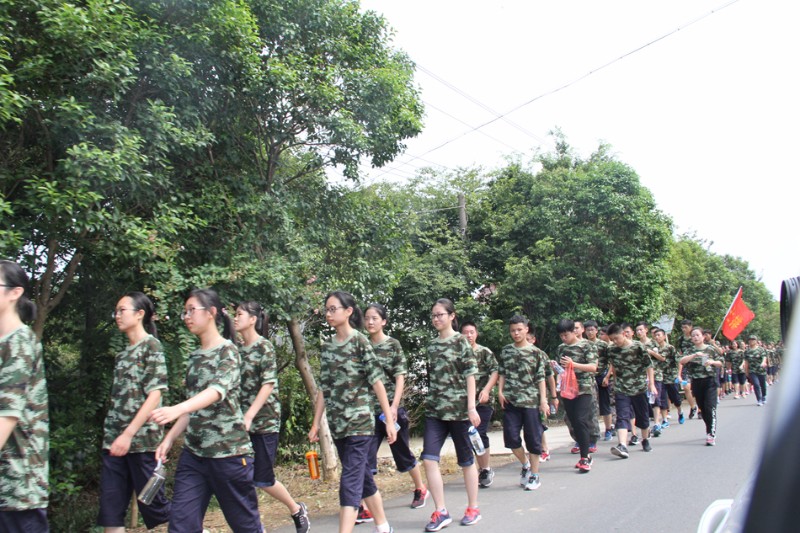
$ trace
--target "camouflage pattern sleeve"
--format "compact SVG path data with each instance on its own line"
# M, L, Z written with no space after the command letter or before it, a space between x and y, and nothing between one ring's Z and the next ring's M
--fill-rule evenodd
M0 338L0 416L17 418L17 424L0 452L0 511L21 511L46 508L48 503L49 449L49 423L47 386L41 346L32 330L25 325Z
M616 391L628 396L634 396L647 392L647 370L653 366L643 345L637 341L633 341L628 346L620 347L611 344L608 349L608 361L614 366Z
M582 364L597 364L597 353L591 343L585 340L580 340L572 345L562 344L558 346L557 353L558 360L564 356L570 357L575 363ZM579 387L579 394L592 394L594 386L594 372L586 372L575 370L575 372Z
M749 348L744 352L744 358L748 361L749 371L751 374L762 375L766 374L766 370L761 365L763 359L766 355L765 350L760 347L753 348L755 349Z
M474 350L473 349L476 359L478 371L476 375L476 402L479 394L486 386L492 374L499 371L497 361L492 351L488 348L478 344ZM489 396L488 404L491 405L494 400L494 387Z
M678 376L678 359L676 349L671 345L667 343L663 347L659 347L659 352L665 359L662 372L663 376L663 383L674 383Z
M241 401L243 414L247 412L261 389L264 385L273 384L273 390L252 421L249 432L255 434L278 433L280 429L281 417L281 409L279 397L279 387L277 375L277 366L274 348L271 342L260 336L257 341L250 346L240 348L240 354L242 362L241 371Z

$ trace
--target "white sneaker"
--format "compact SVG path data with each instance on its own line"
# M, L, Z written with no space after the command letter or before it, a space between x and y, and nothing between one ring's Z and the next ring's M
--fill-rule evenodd
M528 484L531 473L530 463L526 463L522 468L520 474L520 479L519 484L524 487Z
M542 485L538 474L531 474L528 479L525 485L525 490L530 491L538 489Z

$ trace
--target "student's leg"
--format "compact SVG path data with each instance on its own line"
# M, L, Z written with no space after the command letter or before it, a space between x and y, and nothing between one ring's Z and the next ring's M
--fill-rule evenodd
M594 385L593 383L592 392L590 396L589 421L591 422L589 440L590 444L596 444L602 437L598 419L599 411L599 405L598 390L595 383Z
M184 449L181 454L175 474L173 491L172 508L168 529L169 533L196 533L202 530L203 519L211 497L212 493L208 479L210 474L206 459L201 458Z
M756 397L757 403L761 403L762 399L762 392L758 378L757 374L750 373L753 389Z
M571 420L574 432L574 436L579 448L581 457L588 457L589 439L589 428L585 427L585 424L592 422L586 420L586 413L582 417L580 412L581 406L581 397L590 402L583 402L587 412L590 408L590 403L591 399L589 395L580 395L574 399L563 399L563 402L567 419Z
M144 453L130 453L125 457L127 458L133 484L137 494L141 494L144 487L153 473L157 465L154 452L146 452ZM171 502L166 498L165 489L162 485L160 490L156 495L150 505L145 505L137 500L139 510L147 529L152 529L161 524L167 523L170 519L171 507Z
M525 408L523 411L523 434L530 464L532 473L538 473L539 467L540 455L542 451L542 437L544 430L540 418L540 412L538 408ZM577 434L580 438L580 430L576 427Z
M437 510L446 509L446 504L444 496L443 481L439 465L441 448L448 434L448 430L445 422L435 418L427 417L426 422L423 439L423 450L421 456L425 470L428 485L428 489L431 493Z
M354 529L359 505L362 499L366 500L377 524L385 522L385 517L382 507L373 509L372 504L380 504L381 502L374 498L365 498L365 496L374 496L374 493L369 493L365 483L367 474L371 475L371 471L367 464L367 460L372 436L366 437L347 437L339 439L334 439L341 465L341 472L339 486L339 501L340 505L339 520L339 533L351 533ZM374 484L369 488L374 488Z
M450 434L455 448L458 465L462 468L466 491L468 499L468 507L478 508L478 472L475 466L475 458L469 441L468 430L471 425L469 421L453 421L448 423Z
M254 470L254 485L285 505L291 514L295 514L300 510L300 506L291 496L283 484L276 480L274 473L274 463L277 452L279 434L274 433L254 434L249 436L255 453Z
M649 439L649 419L647 416L647 410L650 404L645 393L642 393L631 397L631 405L634 413L636 426L641 430L642 440Z
M133 484L127 464L127 458L111 456L107 451L103 451L101 457L100 503L97 524L104 527L106 533L124 533L125 528L124 523L125 516L133 491Z
M512 452L523 466L528 463L525 451L522 447L522 441L520 434L523 425L522 418L522 410L507 402L503 414L503 435L505 447L512 450Z
M619 393L615 393L616 415L617 416L616 425L618 440L620 445L627 446L628 431L632 429L631 423L630 421L633 416L633 412L631 404L630 397Z
M759 374L756 376L760 384L761 390L762 402L766 401L767 399L767 393L766 376L763 374Z
M481 420L480 424L477 429L483 443L485 451L483 455L476 456L479 470L485 470L489 468L490 460L490 441L488 435L488 430L494 410L490 405L477 405L477 410Z
M259 516L258 498L253 480L254 458L247 456L235 456L231 457L207 459L210 469L209 483L229 526L234 533L260 533L264 530Z
M46 509L29 509L31 510L11 511L0 511L0 531L5 532L25 532L48 533L49 527ZM125 531L123 526L122 531Z
M705 402L703 406L703 418L706 428L706 432L708 435L715 436L716 432L716 413L718 401L717 388L717 384L715 378L707 378L707 392L705 396Z
M390 449L397 469L400 473L409 472L416 490L424 489L425 487L420 470L419 465L410 448L409 423L404 407L398 410L398 421L400 428L397 433L397 437L394 443L390 445Z

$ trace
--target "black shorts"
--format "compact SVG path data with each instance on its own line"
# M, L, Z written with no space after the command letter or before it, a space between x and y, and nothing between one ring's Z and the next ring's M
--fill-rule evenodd
M474 454L468 436L468 431L471 424L468 420L448 421L427 416L423 439L423 448L421 459L439 462L442 447L447 436L451 437L456 452L458 465L464 467L474 464Z
M112 456L104 449L101 459L100 502L97 523L101 527L124 527L127 510L131 501L131 494L135 491L139 495L152 474L157 464L154 452L130 453L123 456ZM158 525L169 521L171 506L165 495L163 486L149 506L137 501L138 507L147 528L152 529ZM14 531L5 529L2 531Z
M351 436L334 440L342 467L339 488L340 506L358 508L362 499L367 498L375 494L378 490L373 478L372 472L368 465L368 456L373 436Z
M392 454L397 470L402 473L412 470L417 464L416 459L410 447L409 424L406 410L402 407L398 409L398 423L401 427L397 432L397 437L394 443L390 445L390 450ZM377 453L381 444L386 436L386 427L383 421L378 418L381 415L375 415L375 434L372 441L370 450L369 465L373 475L377 474Z
M267 433L265 434L249 434L255 457L253 478L255 487L264 488L274 486L276 481L274 470L275 461L279 440L279 433Z
M540 455L542 452L542 436L544 429L540 420L539 408L527 408L514 406L510 402L506 402L503 415L503 426L504 446L510 449L517 449L522 447L522 439L519 432L523 434L527 450L530 454Z
M633 430L630 420L636 418L636 426L641 429L645 429L649 427L648 404L647 398L645 393L632 396L616 393L615 395L616 405L617 421L616 428L621 429Z

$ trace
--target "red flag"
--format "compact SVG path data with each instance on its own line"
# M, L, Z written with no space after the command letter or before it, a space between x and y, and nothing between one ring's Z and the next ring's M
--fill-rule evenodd
M742 299L742 289L741 286L728 313L723 321L722 334L730 340L734 340L744 329L756 315L750 310Z

